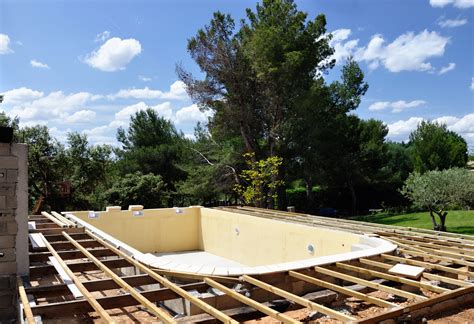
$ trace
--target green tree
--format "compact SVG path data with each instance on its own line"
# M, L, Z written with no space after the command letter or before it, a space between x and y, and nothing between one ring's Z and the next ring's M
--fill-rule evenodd
M474 173L465 169L457 168L453 168L440 171L428 171L423 174L415 172L408 177L402 190L402 194L412 201L415 206L426 209L429 211L434 230L446 231L446 223L447 209L452 208L465 208L474 206ZM435 218L436 214L439 218L439 224Z
M138 112L130 118L129 130L119 129L117 137L122 146L122 150L117 150L116 153L119 158L118 165L121 174L124 175L129 173L140 172L145 174L152 173L156 175L160 175L170 189L174 189L173 187L175 182L185 178L186 174L179 166L183 152L183 145L186 141L182 133L178 133L172 123L168 120L159 116L152 108L147 110Z
M276 180L282 161L280 157L273 156L266 159L255 161L254 153L246 153L244 156L247 163L248 169L242 170L240 176L242 180L242 184L235 185L234 189L243 199L246 204L252 204L258 207L264 208L269 206L277 208L278 204L277 188L283 185L283 180Z
M117 178L110 188L103 193L103 198L107 203L109 205L118 205L124 208L133 204L140 204L148 208L155 208L166 207L169 197L169 193L161 176L152 174L143 174L139 172L128 174L122 177Z
M412 162L415 171L422 173L432 170L441 170L456 167L465 167L468 159L467 147L467 143L461 136L454 132L447 129L446 125L428 121L422 121L418 126L416 130L411 133L409 142Z

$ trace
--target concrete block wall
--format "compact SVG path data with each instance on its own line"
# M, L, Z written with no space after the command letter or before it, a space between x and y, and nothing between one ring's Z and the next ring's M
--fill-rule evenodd
M16 285L16 277L19 275L27 275L29 263L28 256L28 235L27 216L28 212L27 161L27 147L23 144L14 144L0 143L0 252L4 255L0 257L0 323L15 321L17 319L18 307L18 299Z

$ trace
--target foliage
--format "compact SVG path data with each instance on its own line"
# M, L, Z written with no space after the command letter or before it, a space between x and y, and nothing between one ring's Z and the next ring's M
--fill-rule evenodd
M466 141L459 135L452 131L448 130L445 124L439 124L435 122L423 121L418 125L417 129L410 134L410 146L411 158L415 171L423 173L432 170L441 170L456 167L465 167L468 159L467 148Z
M282 158L274 156L266 159L255 161L255 156L253 152L244 154L248 168L242 171L240 175L245 184L239 184L235 185L234 189L238 194L242 196L246 204L252 204L259 207L266 207L273 204L277 209L278 201L277 189L285 183L281 180L278 180L278 176L279 168L282 163Z
M147 208L156 208L168 206L169 193L161 176L152 174L143 174L139 172L127 174L123 177L117 178L110 188L103 193L103 199L109 205L118 205L125 208L129 205L138 204L144 205Z
M455 168L439 171L429 171L423 174L417 172L410 174L401 191L406 197L412 201L415 206L426 209L430 212L430 216L435 230L446 231L445 222L448 208L463 207L474 207L474 173L465 169ZM438 225L436 221L434 214L438 216L440 221Z
M119 158L118 168L121 174L125 174L139 172L146 174L150 173L161 176L171 190L174 186L174 182L185 178L185 172L180 168L179 163L182 153L183 145L186 141L181 133L178 133L172 123L168 120L159 116L152 108L147 110L138 112L131 117L129 126L127 131L121 128L118 131L117 138L122 145L122 149L115 152Z

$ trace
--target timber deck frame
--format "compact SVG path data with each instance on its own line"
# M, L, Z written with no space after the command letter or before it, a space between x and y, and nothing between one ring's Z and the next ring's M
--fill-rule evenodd
M118 309L121 315L131 306L148 312L149 319L165 322L232 322L269 317L278 322L295 323L302 319L292 318L293 310L306 309L338 321L357 323L375 323L387 320L417 320L428 316L432 317L465 305L474 304L474 236L392 226L247 207L224 207L220 209L238 213L319 227L334 228L354 233L378 236L397 245L398 249L392 254L385 254L291 271L284 271L267 274L235 277L205 276L149 268L85 228L78 226L64 215L55 212L29 216L29 222L35 222L36 228L30 229L30 277L18 278L19 300L22 306L22 316L28 324L39 320L72 319L101 320L107 322L124 321L116 318ZM165 306L163 302L180 298L202 310L202 314L181 317ZM426 268L418 279L396 275L388 272L391 267L399 263ZM368 317L341 310L351 298L378 311ZM314 286L313 292L300 296L292 288L297 284ZM213 301L196 297L200 294L211 290L220 292ZM135 275L122 275L119 270L128 267L135 268ZM90 279L90 271L101 274L100 279ZM74 298L71 287L84 298ZM33 243L31 234L37 234ZM64 282L64 273L70 277ZM339 301L338 306L334 306L334 300ZM146 285L155 285L147 289Z

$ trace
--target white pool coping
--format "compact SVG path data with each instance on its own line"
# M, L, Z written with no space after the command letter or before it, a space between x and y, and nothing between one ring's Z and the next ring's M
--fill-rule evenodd
M361 250L318 257L288 262L253 267L245 266L200 265L179 262L174 258L165 258L148 253L143 253L126 244L103 231L73 215L73 213L65 212L65 216L71 220L84 227L103 239L147 266L164 270L182 272L203 275L234 276L245 275L258 275L292 270L296 270L338 262L347 261L365 257L373 256L394 251L398 246L386 240L376 237L352 233L338 229L339 232L346 232L360 237L359 245L364 246ZM175 255L181 253L176 251ZM303 225L310 227L312 225ZM364 247L369 246L369 248Z

